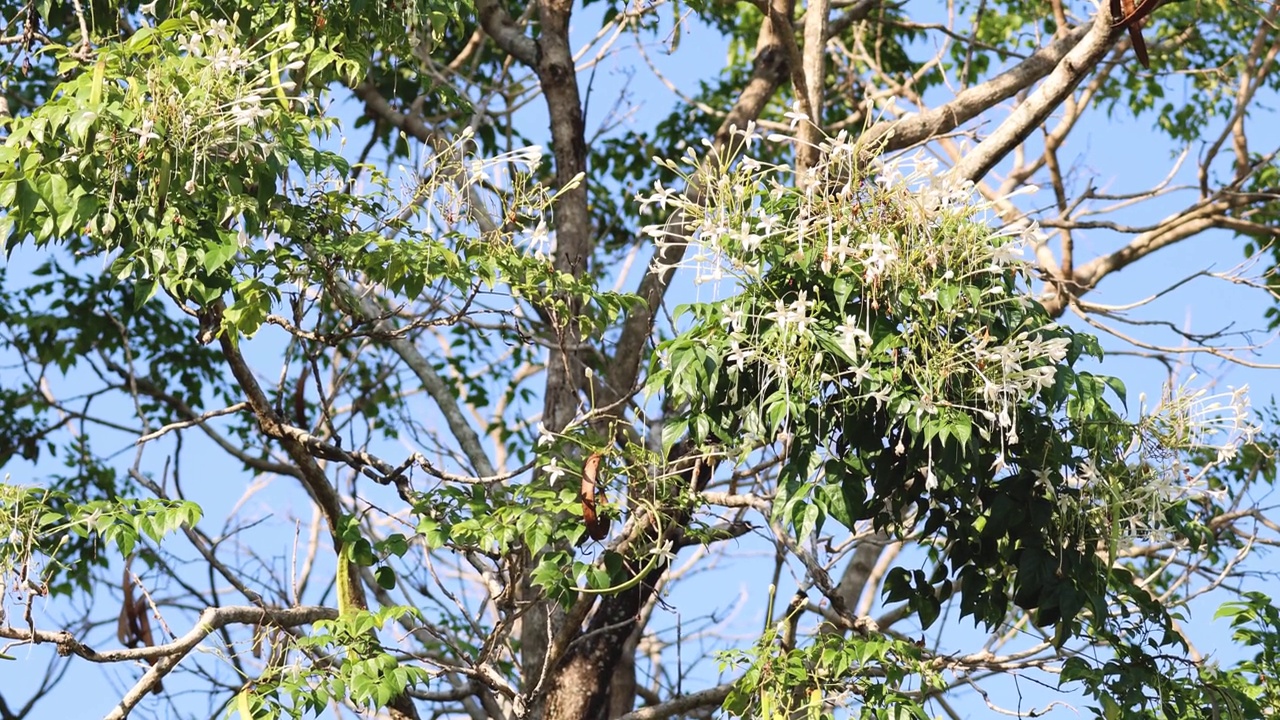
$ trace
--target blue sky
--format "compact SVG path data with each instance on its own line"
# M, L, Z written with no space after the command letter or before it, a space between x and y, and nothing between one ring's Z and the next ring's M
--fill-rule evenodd
M699 618L725 614L722 631L748 638L763 623L762 572L772 569L772 548L759 537L747 537L734 550L740 561L711 567L681 585L655 617L654 626L690 638L703 623ZM1115 192L1147 188L1166 174L1172 162L1169 143L1153 132L1148 118L1119 123L1092 112L1063 155L1079 157L1086 166L1097 170L1096 183ZM288 480L277 480L246 496L240 475L231 486L219 486L214 475L200 494L213 528L241 500L245 517L272 521L239 535L236 542L261 549L263 564L287 573L294 515L304 530L311 515ZM1161 291L1172 277L1209 267L1224 272L1242 261L1240 242L1226 232L1214 232L1164 250L1105 281L1088 299L1100 303L1124 305ZM1266 328L1263 313L1272 302L1261 292L1202 277L1144 309L1143 316L1168 319L1201 330L1234 325L1243 328ZM631 122L641 128L664 116L675 103L669 90L640 64L634 52L619 52L604 59L596 73L587 126L588 136L611 110L614 98L625 86L635 107ZM61 687L58 696L41 702L34 718L100 716L138 674L132 667L106 670L80 662L73 670L75 694ZM658 47L650 48L650 56L674 84L690 92L699 80L724 61L725 47L719 35L690 21L683 28L679 52L668 56ZM1250 384L1255 405L1265 405L1280 387L1280 377L1274 371L1250 369L1203 357L1198 363L1201 381L1234 385ZM1125 380L1134 399L1140 391L1156 398L1165 379L1163 365L1115 353L1100 368ZM18 663L1 666L0 689L11 703L22 700L50 653L49 648L17 649ZM1203 653L1214 652L1226 662L1239 654L1226 642L1226 621L1210 621L1217 602L1198 603L1186 629ZM8 265L11 281L18 285L37 257L30 248L21 248ZM964 623L949 623L944 647L965 648L978 638ZM1117 238L1083 234L1077 251L1086 256L1116 248ZM520 120L529 135L545 134L546 118L538 101L526 109ZM585 41L599 26L590 20L602 9L598 3L578 18L574 34ZM114 618L109 598L96 598L95 617L107 624L94 635L108 637ZM1155 203L1125 219L1134 222L1155 219L1176 207ZM215 459L219 452L197 435L188 450L188 464L205 453ZM1025 702L1043 705L1050 696L1044 689L1023 683ZM686 665L699 655L704 639L691 638L678 660ZM963 707L975 718L989 715L977 697L969 697ZM65 614L54 605L39 625L52 629ZM695 298L688 281L670 299L672 304ZM1280 353L1268 346L1255 360L1280 364ZM707 662L698 668L697 679L714 680L715 666ZM785 570L779 598L788 598L795 586ZM366 485L375 501L394 506L394 498ZM1280 146L1280 132L1272 130L1269 143L1258 137L1259 148ZM263 338L255 351L269 355L271 341ZM1166 80L1170 93L1180 92L1181 79ZM1124 351L1122 342L1103 338L1105 347ZM644 267L639 263L631 271L631 288ZM196 687L176 677L171 687ZM204 697L181 700L203 708ZM349 147L360 147L360 136L353 132ZM1027 203L1047 202L1043 195L1024 199ZM120 448L127 447L132 438L120 436ZM1274 595L1277 588L1268 583L1260 586ZM180 555L194 557L191 551L179 550ZM999 698L1007 707L1015 701ZM170 716L163 708L155 716ZM665 661L677 662L670 652Z

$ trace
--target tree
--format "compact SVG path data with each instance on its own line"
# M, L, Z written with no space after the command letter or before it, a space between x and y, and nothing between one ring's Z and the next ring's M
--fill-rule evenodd
M1259 422L1241 389L1216 395L1175 375L1181 358L1217 357L1259 366L1241 334L1194 330L1089 299L1105 279L1215 229L1243 238L1229 253L1263 258L1275 233L1276 154L1250 133L1278 81L1277 3L1144 2L1133 8L1007 0L933 10L871 0L575 6L567 2L319 2L2 3L8 66L0 166L0 237L30 273L7 273L0 305L7 370L0 390L5 484L0 502L5 654L48 643L55 651L35 691L3 690L0 717L27 717L98 663L125 680L102 712L272 716L363 709L400 717L660 718L682 715L956 717L970 688L988 705L1031 716L1059 706L1059 688L1102 717L1258 717L1276 711L1280 613L1265 594L1243 587L1256 549L1278 541L1262 497L1274 481L1274 422ZM730 57L652 127L627 127L625 92L596 129L587 127L595 68L630 35L634 54L706 52L680 39L692 33L724 41ZM1140 190L1100 191L1108 172L1063 159L1091 117L1147 121L1178 155L1167 178ZM1122 380L1097 373L1103 344L1066 317L1171 368L1162 399L1130 398ZM1216 598L1250 659L1219 664L1200 657L1183 628L1192 601ZM746 639L719 625L732 601L681 592L719 562L739 568L759 618ZM1265 289L1267 280L1195 268L1185 273ZM1011 694L1010 677L1048 687L1030 704ZM1127 60L1142 32L1151 43L1148 73ZM1116 249L1083 257L1077 242L1116 237ZM570 20L601 26L579 52ZM1158 325L1177 340L1124 330L1125 323ZM549 136L522 113L536 104L549 120ZM1024 198L1033 180L1049 186L1049 201ZM1166 101L1179 75L1193 92ZM1179 167L1197 145L1194 172Z

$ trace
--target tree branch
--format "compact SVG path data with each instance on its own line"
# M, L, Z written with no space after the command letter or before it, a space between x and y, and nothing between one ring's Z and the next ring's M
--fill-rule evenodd
M660 704L642 708L620 716L617 720L661 720L676 715L686 713L692 710L717 706L723 702L733 687L733 683L726 683L712 688L682 696Z
M985 176L995 165L1039 127L1063 102L1106 54L1114 43L1115 33L1106 17L1099 13L1092 23L1067 36L1064 40L1080 37L1056 65L1051 74L995 131L964 157L955 169L959 176L975 182ZM1060 46L1062 41L1055 41L1050 47Z
M458 403L457 397L427 359L409 338L390 336L386 343L405 363L418 379L423 388L435 403L451 432L477 475L484 476L497 475L476 431L472 428ZM344 297L344 306L360 321L374 323L375 329L389 333L392 329L388 320L383 319L375 301L366 295L357 293L344 279L333 277L332 284Z
M197 646L212 633L228 625L239 624L247 625L270 624L285 628L314 623L319 620L337 618L337 611L331 608L315 606L269 609L252 606L231 606L204 610L194 627L180 638L166 644L139 648L97 652L80 641L69 631L54 631L28 630L0 625L0 637L31 643L54 643L60 656L75 655L95 663L109 663L146 660L155 662L137 683L127 692L118 705L104 717L108 720L123 720L145 696Z
M985 82L962 91L951 101L936 108L925 110L901 120L878 122L866 131L863 136L867 148L878 148L883 141L885 150L894 150L909 147L949 132L1016 94L1052 72L1065 57L1091 32L1097 32L1097 22L1092 26L1082 26L1062 36L1003 73Z
M478 0L475 4L480 24L501 49L526 66L533 67L538 63L538 47L534 40L526 36L497 0Z
M282 463L271 462L251 455L233 444L205 422L211 416L227 412L230 408L203 415L189 406L181 399L166 392L147 379L135 376L127 369L107 360L107 367L133 385L137 392L162 402L172 408L190 424L195 424L220 448L255 472L277 474L282 476L300 478L300 472L296 467ZM167 426L159 431L141 437L136 442L140 444L174 426ZM247 406L241 402L232 406L238 411L244 410Z

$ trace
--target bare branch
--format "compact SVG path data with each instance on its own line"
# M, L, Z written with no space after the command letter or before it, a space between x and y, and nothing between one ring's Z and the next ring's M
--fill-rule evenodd
M954 99L936 108L922 111L898 121L881 121L869 128L863 135L866 147L876 147L883 142L885 150L894 150L913 146L951 131L1025 89L1038 80L1050 74L1089 33L1098 32L1096 23L1092 26L1082 26L1059 38L1008 70L986 82L959 92Z
M698 709L714 707L721 704L734 686L730 684L724 684L695 693L690 694L656 705L639 709L621 716L616 720L659 720Z
M991 135L986 138L957 165L956 171L961 177L974 181L983 178L1002 158L1019 145L1055 111L1112 47L1114 32L1102 14L1098 14L1083 36L1057 63L1053 71L1046 79ZM1055 41L1050 47L1057 47L1063 41Z
M523 64L530 67L536 65L538 57L538 48L536 42L525 35L516 23L497 0L477 0L476 7L480 23L487 34L495 40L499 47Z

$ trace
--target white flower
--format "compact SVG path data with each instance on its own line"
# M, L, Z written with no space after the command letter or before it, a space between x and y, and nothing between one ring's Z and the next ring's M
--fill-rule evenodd
M791 111L784 113L784 117L790 120L789 127L791 129L795 129L800 122L809 120L808 116L804 113L799 111L799 104L797 103Z
M880 388L870 393L869 397L871 397L876 403L878 408L886 406L890 398L890 391L888 387L882 385Z
M700 285L707 282L721 282L724 278L723 268L718 265L713 265L710 269L700 268L694 279L695 285Z
M561 476L565 474L566 470L558 464L558 458L553 457L550 463L543 467L542 471L546 476L550 485L553 487L557 484Z
M1036 478L1037 482L1047 487L1052 487L1053 485L1054 474L1052 469L1048 467L1042 467L1032 471Z
M744 251L751 252L759 247L763 239L760 235L751 232L750 227L747 220L743 220L739 233L737 235L738 242Z
M721 319L721 325L729 327L732 331L741 332L745 326L745 312L740 308L735 308L724 315Z
M850 373L853 377L855 384L859 384L871 377L870 371L870 362L866 361L862 365L851 368Z
M800 291L798 299L790 304L788 311L791 320L796 326L797 335L802 335L813 321L811 317L808 313L809 309L813 307L814 301L807 299L807 291Z
M741 347L737 340L733 340L731 344L732 350L728 357L734 370L741 371L748 360L756 354L755 350Z
M998 452L990 468L993 473L998 473L1005 469L1007 462L1006 458L1003 452Z
M766 213L761 215L760 220L760 230L766 238L771 235L778 229L782 222L782 218L775 214Z
M872 235L868 241L859 246L859 250L865 252L866 256L863 260L866 282L872 282L883 274L899 258L892 247L882 242L880 234L876 233Z
M1067 338L1055 338L1048 340L1037 340L1032 346L1036 354L1054 364L1062 362L1065 358L1070 346L1070 340Z
M787 323L789 322L789 314L787 306L781 299L776 299L774 310L766 315L766 318L775 322L780 331L785 331Z
M851 315L846 315L844 322L835 329L840 335L838 342L839 346L852 358L856 358L860 347L869 345L871 340L870 336L858 326L856 318Z
M538 447L546 447L551 445L554 441L554 435L549 431L547 429L543 423L539 422L537 425L538 436L537 443Z
M232 107L230 112L233 124L242 127L246 127L255 123L258 119L269 115L270 111L261 106L261 96L251 93L235 103Z
M147 118L143 120L140 128L135 128L131 129L132 133L138 135L140 139L139 144L139 150L144 149L150 140L161 138L157 133L153 132L154 122L151 118Z
M542 217L533 230L528 235L527 245L532 252L534 256L540 259L546 257L546 253L551 249L550 235L545 217Z
M210 58L210 67L214 72L223 73L231 73L236 72L248 65L248 61L243 57L241 49L237 47L227 48L219 48Z
M519 154L531 172L537 169L541 162L544 152L542 145L532 145L523 149Z
M203 57L203 48L202 41L199 35L191 34L179 44L180 49L184 51L191 57Z
M521 168L526 172L533 172L538 168L544 153L543 148L539 145L530 145L499 154L487 160L484 164L496 166L511 164Z
M660 545L655 545L648 553L659 557L664 562L669 563L673 562L676 557L672 540L668 539Z
M1092 480L1097 477L1097 472L1091 459L1086 458L1081 463L1077 471L1078 476L1082 481L1087 482Z
M993 265L1000 268L1024 261L1024 250L1025 244L1021 241L1011 241L1000 244L993 248L991 259Z
M667 235L666 226L662 224L644 226L641 231L645 236L657 239L661 238Z

